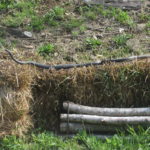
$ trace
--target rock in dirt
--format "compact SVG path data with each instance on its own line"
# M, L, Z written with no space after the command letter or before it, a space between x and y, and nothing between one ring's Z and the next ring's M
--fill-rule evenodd
M25 31L24 30L23 35L28 38L32 38L32 36L33 36L31 32L27 31Z

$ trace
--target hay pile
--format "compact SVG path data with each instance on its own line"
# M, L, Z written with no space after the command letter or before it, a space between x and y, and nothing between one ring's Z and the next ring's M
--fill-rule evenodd
M32 121L30 116L28 115L29 111L29 104L32 98L31 89L32 75L29 67L24 67L17 65L11 61L3 60L1 60L0 65L0 115L0 136L1 136L9 134L13 134L21 136L22 135L28 130L28 128L32 126Z
M45 128L54 130L58 129L59 121L59 115L62 111L62 103L65 101L70 101L84 105L106 107L146 107L150 106L150 66L150 62L146 61L138 62L122 64L110 64L102 66L96 67L80 68L67 70L53 71L47 71L45 70L40 72L36 78L36 83L33 89L33 95L35 103L34 112L36 112L37 125L39 126L44 125Z
M140 61L131 63L117 64L108 64L101 66L95 67L68 69L70 70L62 70L58 71L52 70L42 70L36 68L32 66L22 66L15 63L11 61L1 59L0 66L1 66L0 73L0 135L13 134L21 135L27 131L31 127L33 122L37 127L58 131L59 127L59 119L60 111L62 114L62 103L65 101L71 101L75 103L92 106L109 107L146 107L150 106L150 61ZM34 121L31 117L31 114L34 115Z

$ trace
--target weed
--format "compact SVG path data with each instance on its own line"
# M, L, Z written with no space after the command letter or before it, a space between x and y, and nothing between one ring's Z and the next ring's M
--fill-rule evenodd
M92 38L86 38L85 43L85 44L88 49L95 48L103 43L98 39Z
M0 38L0 48L3 48L1 47L6 46L6 41L4 39Z
M84 12L86 13L84 14L86 18L92 20L96 20L97 16L95 13L96 12L90 11L86 11L88 12Z
M116 14L114 15L115 19L121 23L121 24L128 25L133 25L133 21L131 17L129 16L127 12L123 11L120 9L116 9Z
M90 11L91 11L91 8L87 6L79 6L81 7L77 7L76 10L76 11L80 13L80 15L84 15L85 12Z
M15 3L15 0L1 0L0 5L0 10L4 10L9 8L9 6Z
M52 26L56 26L59 25L59 21L60 21L64 18L65 10L63 8L56 6L58 7L55 7L49 12L45 15L44 19L45 23Z
M102 6L98 6L100 7L97 7L96 11L97 9L97 13L98 13L105 17L110 17L113 16L109 14L112 14L112 9L110 12L110 9L106 9Z
M5 37L6 33L6 31L5 30L0 28L0 37Z
M86 30L86 26L84 25L82 25L79 27L80 33L84 33Z
M145 22L150 21L150 15L149 15L145 13L140 13L138 16L139 21L141 22Z
M150 34L150 21L146 23L146 31L149 36Z
M31 20L29 28L30 28L35 31L37 31L37 32L42 30L43 28L44 30L45 25L44 27L44 22L42 17L38 16L33 16Z
M128 39L132 38L132 35L130 34L120 34L122 35L118 35L113 38L113 43L114 41L115 45L117 48L126 46L126 43Z
M79 32L77 31L72 31L71 33L73 37L77 37L79 34Z
M63 25L66 31L70 32L75 28L79 27L83 24L83 20L79 19L78 19L73 18L69 20L64 23Z
M43 44L40 48L39 46L38 52L40 55L45 56L51 54L49 53L54 53L55 47L54 45L49 43L50 44Z

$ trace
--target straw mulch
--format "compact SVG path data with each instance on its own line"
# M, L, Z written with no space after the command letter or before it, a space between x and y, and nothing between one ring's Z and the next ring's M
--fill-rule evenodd
M47 71L45 70L40 72L36 77L36 83L33 89L33 95L35 103L34 112L36 112L37 125L39 126L44 125L45 128L55 130L53 129L58 129L59 121L59 116L60 112L63 112L62 105L63 101L71 101L77 103L91 106L104 107L146 107L150 106L150 99L149 101L150 93L150 62L146 61L141 62L137 62L122 64L110 64L102 66L97 67L79 68L67 70L54 71Z
M32 100L31 88L32 76L31 72L29 68L30 67L24 67L17 65L11 61L3 60L1 60L0 65L1 66L0 73L0 136L11 134L19 135L20 136L27 132L30 127L32 126L32 122L31 117L29 114L30 101Z
M0 64L1 68L0 73L0 136L10 134L22 135L28 131L33 124L37 127L48 129L55 131L59 131L59 115L64 111L62 108L62 103L65 101L71 101L76 103L81 104L92 106L103 107L146 107L150 106L150 62L146 60L145 61L141 61L129 63L115 64L114 63L96 67L81 68L77 68L65 70L55 71L57 70L47 70L37 69L36 67L24 65L24 66L19 65L12 61L5 59L1 59Z

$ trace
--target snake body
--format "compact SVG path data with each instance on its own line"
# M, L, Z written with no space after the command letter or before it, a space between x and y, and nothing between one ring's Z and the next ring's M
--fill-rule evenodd
M125 58L113 59L107 60L103 60L99 62L84 63L80 64L72 64L56 65L48 65L42 64L32 61L20 61L15 58L14 57L12 53L8 50L5 50L15 62L19 64L24 65L26 64L35 66L39 68L46 69L57 69L55 70L66 69L75 68L84 67L95 66L102 65L106 63L114 62L117 63L131 61L139 59L143 59L150 58L150 55L137 56L133 56Z

